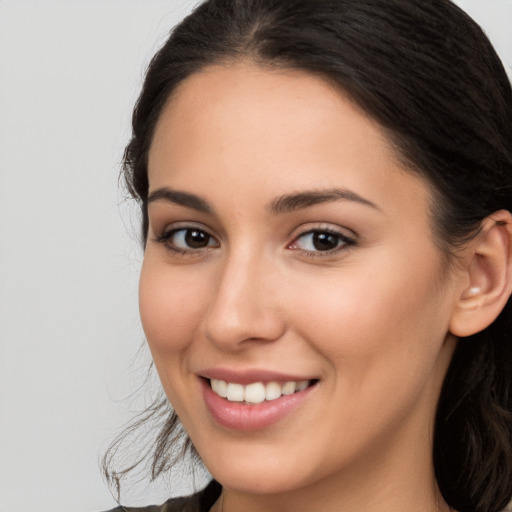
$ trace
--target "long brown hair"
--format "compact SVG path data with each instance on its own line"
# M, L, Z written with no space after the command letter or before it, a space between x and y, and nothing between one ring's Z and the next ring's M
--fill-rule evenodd
M178 85L188 77L214 63L248 58L264 66L299 69L323 77L336 85L374 119L380 123L410 169L428 181L436 192L432 215L438 245L450 257L462 242L475 235L483 218L500 209L512 210L512 89L501 62L480 27L450 0L207 0L175 28L151 62L133 114L133 135L124 154L124 174L127 187L142 209L142 244L147 237L148 155L155 126L164 105ZM512 495L512 303L510 299L498 319L489 328L459 343L442 390L436 419L433 457L438 484L447 503L461 512L495 512L505 507ZM167 470L174 459L172 450L182 437L179 420L164 398L154 404L134 424L135 428L157 417L161 429L146 452L153 479ZM119 437L105 456L104 465L108 480L116 485L121 477L141 463L141 459L116 472L109 468L124 436Z

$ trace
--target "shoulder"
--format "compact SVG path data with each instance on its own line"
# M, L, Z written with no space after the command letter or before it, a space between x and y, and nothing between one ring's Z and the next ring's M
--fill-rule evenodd
M208 512L220 495L222 487L216 481L212 481L206 488L199 492L189 496L170 499L161 505L155 505L143 507L128 507L120 506L107 512Z
M107 512L199 512L200 510L197 505L197 501L194 496L170 499L161 505L155 505L140 507L128 507L120 506Z

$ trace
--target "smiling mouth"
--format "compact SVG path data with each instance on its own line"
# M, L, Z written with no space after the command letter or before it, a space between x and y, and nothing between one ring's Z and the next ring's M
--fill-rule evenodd
M267 401L276 400L282 396L286 396L303 391L308 388L314 385L319 380L308 380L280 382L271 381L266 383L262 382L255 382L245 385L212 378L208 380L210 387L215 394L231 402L240 402L248 404L258 404Z

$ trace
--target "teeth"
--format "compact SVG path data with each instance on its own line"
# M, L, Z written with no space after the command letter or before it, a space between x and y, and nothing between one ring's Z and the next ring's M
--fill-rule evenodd
M270 382L265 385L262 381L249 384L245 386L237 383L229 383L223 380L211 379L210 381L212 390L218 395L232 402L244 402L252 404L256 404L261 403L266 400L268 401L277 399L283 395L290 395L296 392L305 390L311 382L307 380L299 381L290 381L283 384L276 382Z
M211 386L214 392L220 396L224 398L228 397L227 396L227 385L226 381L220 380L213 380L212 378L211 382Z
M266 400L273 400L279 398L281 395L281 386L276 382L269 382L266 387Z
M265 386L260 382L256 382L258 383L253 383L245 386L245 390L244 397L246 402L255 404L263 402L265 400L266 396Z
M292 381L288 382L286 382L282 387L282 394L285 395L290 395L294 393L296 389L296 383Z
M309 381L305 380L304 381L300 381L297 385L297 391L302 391L306 389L309 385Z
M244 401L244 386L240 384L234 383L228 383L226 391L226 398L230 401L236 402L240 402Z

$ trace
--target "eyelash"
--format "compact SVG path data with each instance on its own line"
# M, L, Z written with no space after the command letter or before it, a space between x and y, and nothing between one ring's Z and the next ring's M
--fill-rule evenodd
M287 249L300 251L307 257L314 258L330 256L337 253L348 249L357 244L357 240L331 228L316 228L304 231L295 237L291 243L287 245ZM206 230L198 227L190 226L185 226L168 230L155 238L155 242L164 245L166 249L181 256L193 256L205 250L219 246L219 242ZM172 237L181 232L185 234L191 231L195 231L203 234L209 237L208 243L213 239L217 245L208 245L204 247L184 249L172 244L171 241ZM332 237L336 237L338 241L338 245L331 249L323 250L306 250L294 247L299 240L309 235L315 234L328 235Z
M344 251L357 244L356 239L348 236L335 229L324 227L309 229L297 235L293 241L287 246L292 250L292 246L296 244L298 240L309 235L319 234L324 235L324 234L338 238L338 245L334 248L322 251L323 250L310 251L297 248L294 250L300 250L306 257L313 258L320 258L334 255L340 252Z
M182 226L184 227L179 227L165 231L157 237L155 239L156 242L164 245L166 249L181 256L193 256L200 252L215 246L207 246L200 248L189 248L187 249L178 247L172 244L171 239L178 233L182 232L186 233L192 231L204 234L209 238L209 242L215 240L218 247L218 243L214 237L209 233L205 229L193 226Z

